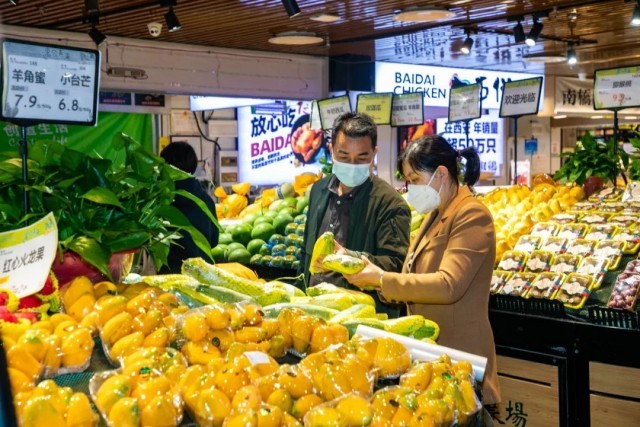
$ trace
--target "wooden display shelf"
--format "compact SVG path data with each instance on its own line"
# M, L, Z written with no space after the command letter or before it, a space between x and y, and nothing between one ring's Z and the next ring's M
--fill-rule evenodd
M640 402L603 396L596 394L590 394L590 401L591 427L629 426L637 426L640 419Z

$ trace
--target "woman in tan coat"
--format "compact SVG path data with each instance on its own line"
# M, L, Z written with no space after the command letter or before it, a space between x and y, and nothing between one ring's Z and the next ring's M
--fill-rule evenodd
M485 206L474 198L469 187L478 180L480 169L479 156L473 148L468 148L459 153L441 136L426 136L411 142L401 158L403 175L408 182L408 201L418 212L428 213L419 231L418 237L412 242L401 273L385 272L364 258L367 267L359 273L344 276L349 282L361 288L375 288L386 301L406 303L409 314L420 314L437 322L442 327L438 344L486 357L488 361L482 387L484 405L492 405L501 401L497 376L495 347L488 315L489 292L495 256L495 233L492 216ZM460 158L466 159L462 186L458 181Z

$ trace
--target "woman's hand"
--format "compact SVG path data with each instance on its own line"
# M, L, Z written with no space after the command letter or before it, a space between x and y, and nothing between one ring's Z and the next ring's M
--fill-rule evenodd
M384 271L379 267L372 263L365 255L361 257L365 264L365 268L358 273L347 275L343 275L348 282L361 289L368 290L380 290L380 278Z

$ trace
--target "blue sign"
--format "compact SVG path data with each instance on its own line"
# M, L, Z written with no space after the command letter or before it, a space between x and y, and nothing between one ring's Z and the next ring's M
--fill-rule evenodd
M538 151L538 140L535 138L531 138L533 139L529 139L525 140L525 155L533 155L537 153Z

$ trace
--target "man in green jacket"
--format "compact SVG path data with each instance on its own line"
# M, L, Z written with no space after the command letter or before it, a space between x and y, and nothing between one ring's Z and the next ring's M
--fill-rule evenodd
M326 271L311 276L309 270L314 243L322 233L332 231L339 250L357 257L366 256L375 264L388 271L400 272L408 249L411 215L407 204L391 185L370 174L377 149L377 127L371 118L363 114L346 113L339 117L334 124L330 149L332 156L333 174L315 183L311 189L309 206L304 238L302 267L305 274L305 282L309 287L324 282L354 289L340 274ZM394 317L401 315L401 307L382 303L376 293L372 292L379 312L385 312Z

